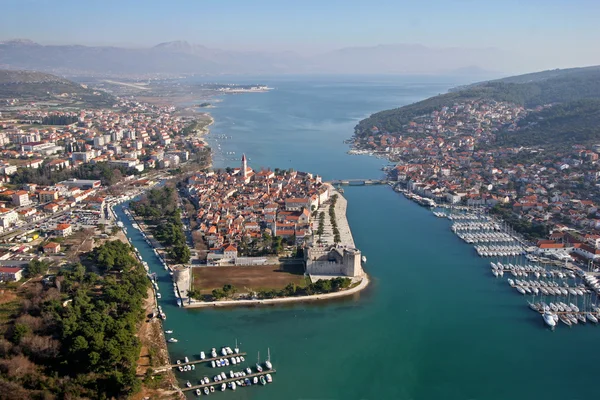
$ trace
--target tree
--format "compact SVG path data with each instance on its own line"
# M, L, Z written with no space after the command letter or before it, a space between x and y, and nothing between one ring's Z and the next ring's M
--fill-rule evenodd
M201 300L202 298L202 296L200 290L196 288L195 288L188 290L188 296L193 299Z
M28 265L25 272L26 277L30 278L41 274L45 274L48 268L48 264L46 262L38 260L32 260Z
M11 341L16 344L19 344L24 337L30 332L29 328L26 325L18 323L13 326L12 333Z
M225 284L223 287L222 291L227 298L233 297L237 292L237 288L234 286L230 284Z
M289 283L283 290L285 296L294 296L297 290L297 286L293 283Z
M215 298L213 299L219 300L224 297L226 296L226 295L222 289L216 289L212 290L212 296Z

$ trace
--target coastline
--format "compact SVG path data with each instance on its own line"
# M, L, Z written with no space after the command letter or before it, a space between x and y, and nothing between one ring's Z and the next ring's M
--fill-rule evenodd
M271 299L241 300L231 300L211 302L196 302L189 304L185 304L183 308L201 308L228 307L277 304L303 302L309 302L321 300L325 300L344 297L361 292L363 290L367 287L370 281L367 274L364 274L362 279L358 285L352 288L343 291L305 296L290 297L286 297Z

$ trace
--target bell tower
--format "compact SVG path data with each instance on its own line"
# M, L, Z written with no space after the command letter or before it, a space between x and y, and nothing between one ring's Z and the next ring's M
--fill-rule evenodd
M247 162L245 154L242 155L241 164L241 168L242 176L244 179L247 178Z

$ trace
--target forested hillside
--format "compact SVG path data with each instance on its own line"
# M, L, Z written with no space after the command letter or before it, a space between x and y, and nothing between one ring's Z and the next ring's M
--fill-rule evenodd
M548 148L553 147L557 148L569 144L587 144L600 141L600 100L581 100L557 105L539 112L530 114L518 123L519 130L515 132L507 132L497 135L497 141L499 145L511 147L528 146L538 146Z
M361 136L370 134L370 130L374 125L381 131L392 133L398 131L415 117L426 114L445 106L451 106L455 103L468 100L479 99L485 99L515 103L529 108L547 104L566 104L587 99L600 99L600 67L548 71L485 82L459 88L446 94L437 96L406 106L377 113L359 122L355 129L356 135ZM547 121L543 126L547 127L560 120L565 122L567 113L570 124L574 122L583 111L587 112L594 108L594 103L588 103L585 107L582 102L571 106L555 109L563 116L556 120L548 118L553 112L554 107L546 110L543 116ZM577 123L577 129L586 130L591 119L585 118L581 123ZM559 128L556 127L554 135L556 140ZM581 135L592 135L581 131Z

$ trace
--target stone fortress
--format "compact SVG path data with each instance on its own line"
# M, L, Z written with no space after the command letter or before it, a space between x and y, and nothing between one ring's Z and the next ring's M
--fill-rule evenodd
M336 222L340 233L341 242L336 244L333 240L332 227L328 213L329 203L322 203L317 212L323 212L327 215L324 221L324 234L319 238L313 233L317 231L318 218L313 218L312 225L313 236L309 245L305 248L304 259L307 273L313 282L319 279L328 279L339 276L351 277L355 282L360 280L365 276L361 263L366 261L359 250L355 246L350 228L346 216L347 200L333 186L329 184L332 195L337 194L338 198L335 207Z
M355 248L330 246L332 247L316 247L308 246L305 252L306 272L312 276L344 276L354 278L363 276L363 270L361 264L361 251Z

